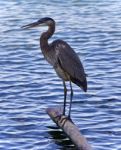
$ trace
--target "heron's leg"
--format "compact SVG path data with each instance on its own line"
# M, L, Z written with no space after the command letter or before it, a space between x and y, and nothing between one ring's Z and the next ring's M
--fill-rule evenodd
M64 106L63 111L63 115L65 115L66 102L67 90L66 86L65 81L63 81L64 91Z
M70 82L70 87L71 91L70 98L70 102L69 111L68 118L71 118L71 108L73 95L73 91L71 81Z

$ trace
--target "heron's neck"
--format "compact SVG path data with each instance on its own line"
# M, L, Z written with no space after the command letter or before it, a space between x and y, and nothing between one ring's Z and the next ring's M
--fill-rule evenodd
M55 24L54 24L50 26L49 26L47 31L43 33L42 34L40 38L40 45L41 49L43 52L49 50L49 46L48 39L54 34L55 28Z

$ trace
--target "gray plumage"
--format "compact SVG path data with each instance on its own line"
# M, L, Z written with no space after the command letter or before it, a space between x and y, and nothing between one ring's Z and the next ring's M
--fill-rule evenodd
M87 89L86 76L84 70L84 69L80 60L78 56L72 48L65 42L61 40L58 40L54 41L51 45L53 50L54 48L56 55L56 65L54 67L56 71L59 76L60 77L66 81L69 81L71 79L72 83L73 82L84 89L85 92ZM61 75L61 73L57 70L62 70L65 74ZM84 87L83 82L85 82L85 86Z

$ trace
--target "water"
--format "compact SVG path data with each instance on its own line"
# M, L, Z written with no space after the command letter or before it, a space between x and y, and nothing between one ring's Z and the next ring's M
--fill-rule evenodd
M45 109L49 107L62 106L63 104L63 88L61 80L56 75L52 68L44 59L39 48L39 35L47 28L28 30L23 30L19 27L28 23L35 21L40 18L47 16L54 18L57 22L56 33L50 41L59 38L67 41L76 51L84 64L85 70L88 75L88 91L86 94L75 85L73 85L74 91L74 95L72 109L72 119L82 132L87 138L89 142L95 150L121 150L121 102L121 45L121 4L120 0L96 1L98 0L83 0L79 1L75 0L67 1L59 1L55 0L51 1L47 0L40 2L39 0L13 1L8 0L6 1L0 1L0 73L0 150L50 150L75 149L72 143L66 137L56 126L50 119L48 115L46 114Z

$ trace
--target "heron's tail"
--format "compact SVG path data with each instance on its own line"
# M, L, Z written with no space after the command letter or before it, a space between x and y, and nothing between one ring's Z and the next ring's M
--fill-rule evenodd
M87 82L86 78L82 81L78 80L80 79L76 79L72 77L71 76L71 81L80 87L86 92L87 90Z

